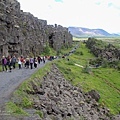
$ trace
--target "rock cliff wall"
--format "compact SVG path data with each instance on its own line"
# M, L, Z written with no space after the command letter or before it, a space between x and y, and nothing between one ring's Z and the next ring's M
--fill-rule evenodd
M104 45L105 43L99 40L99 43L98 40L93 38L88 38L87 42L86 40L86 45L96 57L99 57L104 58L110 61L116 61L120 60L120 49L116 48L114 45L110 44ZM101 46L102 44L102 48ZM98 45L99 44L99 47Z
M40 55L43 50L46 44L49 43L50 46L56 50L59 50L61 47L66 45L69 46L72 44L72 36L68 30L68 29L59 25L47 25L47 21L45 20L37 19L39 18L35 17L30 13L22 12L24 11L20 10L20 3L16 0L0 0L0 56L5 55L5 56L14 54L19 55L23 55L25 56L31 54Z

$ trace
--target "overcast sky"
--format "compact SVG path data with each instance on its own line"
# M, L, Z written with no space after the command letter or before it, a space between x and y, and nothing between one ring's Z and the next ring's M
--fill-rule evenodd
M120 0L17 0L20 2L21 6L21 10L22 10L25 12L29 12L33 14L34 16L40 18L38 19L42 19L47 20L47 23L50 24L57 24L61 25L65 27L73 26L78 27L84 27L92 29L96 28L100 28L105 30L110 33L120 33Z

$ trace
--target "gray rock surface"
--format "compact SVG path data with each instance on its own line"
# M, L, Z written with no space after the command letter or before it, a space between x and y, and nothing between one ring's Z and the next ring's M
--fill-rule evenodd
M25 91L29 94L31 94L35 96L34 99L34 103L33 108L37 110L41 110L43 112L43 116L42 120L54 120L52 119L59 120L70 120L68 119L79 120L81 119L86 120L114 120L118 118L113 117L109 112L109 109L108 109L104 107L100 107L99 103L97 102L100 97L100 96L97 92L93 90L87 93L85 93L79 88L71 85L71 83L65 79L56 66L53 63L53 65L50 72L45 76L43 78L42 82L40 86L36 86L33 81L33 83L31 83L33 87L34 93L32 90L31 92ZM91 96L92 94L94 97L93 99ZM96 98L97 95L97 100Z
M27 13L20 10L20 3L16 0L0 0L0 58L3 54L4 55L6 56L15 54L16 56L23 55L25 56L30 55L39 55L44 49L46 45L47 44L56 50L58 50L63 46L70 46L72 43L72 36L68 30L68 28L60 26L61 25L47 25L47 20L43 20L39 19L31 14L32 13Z
M115 61L120 60L120 49L111 44L109 44L103 47L104 46L101 47L100 45L98 48L97 42L98 41L93 38L88 38L88 42L87 40L86 43L87 46L96 57L101 57L106 59L110 61ZM104 44L104 42L102 43L102 42L101 40L101 44L103 44Z

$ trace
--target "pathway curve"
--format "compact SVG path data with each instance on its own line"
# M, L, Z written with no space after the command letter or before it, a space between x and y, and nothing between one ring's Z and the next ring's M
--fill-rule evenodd
M30 77L33 73L45 65L44 63L40 63L38 66L38 68L30 69L31 68L27 69L25 68L20 69L16 68L17 69L12 70L12 72L0 72L0 107L4 105L9 99L14 90L26 79Z
M36 71L45 65L43 62L39 64L38 67L39 68L33 69L27 69L23 68L19 70L18 68L17 68L11 72L0 72L0 109L3 105L4 106L5 103L8 102L14 90L17 89L17 88L24 80L28 78ZM69 53L69 55L73 53L79 46L78 43ZM50 62L46 60L46 64L48 62Z

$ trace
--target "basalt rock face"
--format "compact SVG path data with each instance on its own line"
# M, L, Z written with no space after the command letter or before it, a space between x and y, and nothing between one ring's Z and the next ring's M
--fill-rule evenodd
M110 61L113 61L120 60L120 49L116 48L115 46L111 44L105 45L104 44L105 43L101 41L101 43L99 43L104 45L104 46L105 47L100 47L97 45L97 41L99 41L93 38L88 38L88 41L86 41L86 45L96 57L101 57L106 59Z
M41 53L46 45L46 43L47 43L56 50L59 50L61 47L66 45L69 46L72 44L72 36L68 30L68 29L59 25L54 25L56 26L51 25L47 25L47 21L45 20L37 19L39 18L35 17L30 13L26 13L21 10L20 9L20 3L16 0L0 0L0 56L5 55L10 55L14 54L21 55L27 55L31 54L31 53L36 55Z

